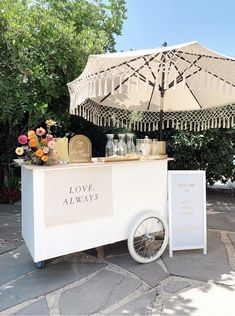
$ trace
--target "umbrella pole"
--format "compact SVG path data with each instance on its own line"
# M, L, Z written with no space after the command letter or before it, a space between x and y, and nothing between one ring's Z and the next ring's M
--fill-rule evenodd
M159 86L160 96L160 109L159 126L159 141L162 141L163 135L162 131L163 127L163 113L164 103L165 85L165 65L162 70L161 86ZM164 65L166 61L165 53L163 53L162 57L162 61ZM166 41L162 46L166 47L167 45Z
M162 125L163 123L163 110L160 110L160 114L159 127L159 141L162 141L163 137Z
M161 90L160 105L160 110L159 125L159 141L162 141L163 137L163 115L164 99L164 89Z

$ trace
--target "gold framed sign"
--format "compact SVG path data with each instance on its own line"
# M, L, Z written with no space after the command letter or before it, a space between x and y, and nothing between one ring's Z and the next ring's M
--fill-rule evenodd
M57 155L59 162L63 163L67 163L69 161L68 150L68 138L66 137L62 137L64 138L55 138L55 146L54 150Z
M92 152L92 147L90 139L84 135L76 135L72 137L69 142L69 162L91 162Z

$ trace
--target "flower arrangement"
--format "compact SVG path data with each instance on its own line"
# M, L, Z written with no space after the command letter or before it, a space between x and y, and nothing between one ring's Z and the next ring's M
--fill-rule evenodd
M57 124L51 119L46 121L47 131L42 127L37 128L36 131L30 129L27 133L27 135L23 134L18 137L18 143L22 146L18 146L15 150L15 153L19 156L23 157L25 161L35 165L48 165L56 163L56 158L53 152L53 148L55 147L55 140L51 132L51 127Z

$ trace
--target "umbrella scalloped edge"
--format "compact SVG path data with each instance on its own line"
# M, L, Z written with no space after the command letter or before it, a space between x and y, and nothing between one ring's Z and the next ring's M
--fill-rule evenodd
M118 109L113 107L106 107L99 104L90 99L88 99L80 104L71 114L78 115L91 122L99 126L111 126L119 128L128 128L133 130L146 131L154 131L159 129L160 114L155 112L147 112L130 111L122 109ZM175 129L199 131L214 128L235 128L235 104L230 105L214 108L190 111L178 112L164 112L163 125L163 129L170 128L175 128Z

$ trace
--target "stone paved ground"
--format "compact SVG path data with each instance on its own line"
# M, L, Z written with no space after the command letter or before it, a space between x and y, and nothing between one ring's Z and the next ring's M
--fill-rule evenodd
M0 315L162 315L177 315L218 316L234 314L235 304L235 197L230 194L212 190L208 192L207 199L208 225L208 255L204 256L200 250L174 252L173 258L169 258L167 250L159 261L144 265L136 263L128 253L126 242L121 242L101 248L98 253L94 249L87 252L73 254L50 260L43 271L36 269L21 236L20 229L20 205L0 205Z

